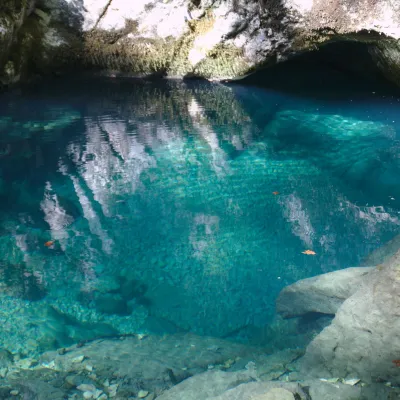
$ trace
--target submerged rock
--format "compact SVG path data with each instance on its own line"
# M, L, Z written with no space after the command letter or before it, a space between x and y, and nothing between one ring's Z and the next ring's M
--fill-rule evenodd
M185 334L162 336L150 335L141 340L137 337L127 337L122 340L99 340L88 343L83 347L72 349L63 355L59 355L57 351L47 352L42 356L41 363L53 362L55 369L69 375L77 373L90 375L95 372L96 376L108 377L112 376L114 380L120 380L121 384L118 390L135 390L135 394L140 391L159 392L175 385L191 375L206 371L210 364L224 369L226 361L234 359L241 356L256 357L258 349L218 339ZM88 371L82 357L89 362L92 367L92 371ZM136 391L136 386L124 382L140 382L141 387ZM87 384L91 382L79 382Z
M278 312L285 318L300 316L311 313L335 314L341 304L361 287L365 277L374 269L366 267L359 267L340 270L299 281L283 289L279 295L276 304Z
M13 361L13 357L11 353L7 350L5 349L1 349L0 352L0 368L7 368Z
M7 398L11 390L17 390L23 398L47 399L84 398L95 398L106 399L112 397L123 399L138 398L168 400L257 400L289 399L304 400L324 400L335 399L352 400L360 397L370 400L389 398L397 398L398 391L383 384L368 385L363 382L358 382L354 386L342 383L338 378L331 380L306 379L305 374L295 373L296 365L291 355L277 354L265 356L262 349L249 347L218 339L189 335L180 335L155 336L149 335L144 341L132 337L101 340L86 343L83 347L70 348L62 357L55 351L42 354L40 364L22 368L19 362L10 363L8 372L0 381L0 398ZM264 373L277 367L280 359L282 374L277 376ZM92 368L86 369L86 361L77 363L73 361L82 356L89 361Z
M397 252L394 256L371 272L365 278L362 287L346 300L339 308L331 325L324 329L310 344L302 361L303 373L318 377L341 376L349 379L357 377L366 382L383 381L399 384L400 378L397 369L397 362L400 352L400 252Z

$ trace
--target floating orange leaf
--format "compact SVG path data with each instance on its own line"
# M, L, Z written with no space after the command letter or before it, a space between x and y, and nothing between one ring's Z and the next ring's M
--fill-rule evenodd
M54 243L54 241L48 241L43 244L47 247L48 247L52 246Z
M311 250L306 250L302 252L302 254L311 255L316 255L316 252L315 252Z
M280 193L277 191L272 192L273 195L277 195Z
M393 360L392 362L396 367L400 367L400 359L396 359L398 360Z

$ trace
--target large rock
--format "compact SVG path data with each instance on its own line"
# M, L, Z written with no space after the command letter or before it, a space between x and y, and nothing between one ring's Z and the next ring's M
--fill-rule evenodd
M19 80L19 76L18 71L15 66L15 62L18 62L18 56L12 51L14 43L20 35L21 28L25 22L27 18L33 11L33 0L29 0L25 1L21 0L6 0L1 4L0 13L0 85L12 83Z
M80 15L81 9L76 7L76 1L74 7L66 8L64 0L58 1L59 10L57 16L50 13L49 8L40 0L6 0L0 11L0 84L6 85L31 78L38 74L47 74L56 73L71 66L77 67L76 61L81 58L82 41L80 35L81 25L84 18Z
M299 281L283 289L279 295L276 303L278 312L285 318L300 316L313 312L327 314L335 314L341 304L361 287L365 278L374 268L362 267L340 270Z
M393 257L367 275L361 288L343 303L337 312L332 324L323 330L311 343L308 347L302 362L302 369L305 374L325 378L330 376L360 378L364 381L369 382L386 380L396 384L400 383L397 364L392 361L399 359L400 351L400 252L397 252Z

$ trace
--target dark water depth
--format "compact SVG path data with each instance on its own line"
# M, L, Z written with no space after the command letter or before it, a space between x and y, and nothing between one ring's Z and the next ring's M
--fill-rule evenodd
M240 337L254 329L269 325L275 316L275 299L281 289L294 281L326 272L358 265L367 255L399 233L400 179L399 138L400 132L399 99L369 88L349 98L348 94L321 99L238 85L227 86L200 82L150 82L126 80L58 81L1 95L0 106L0 341L12 351L34 352L104 335L186 331L221 337ZM304 250L313 250L317 255L304 255Z

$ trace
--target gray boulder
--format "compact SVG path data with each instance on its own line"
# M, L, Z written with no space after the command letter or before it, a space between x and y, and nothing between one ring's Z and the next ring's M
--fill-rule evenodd
M368 274L359 290L346 300L338 310L332 324L323 330L310 344L302 361L301 366L303 373L318 377L338 377L359 378L366 382L383 381L389 381L396 384L400 384L400 377L396 363L392 362L400 358L400 252L397 252L393 257Z
M270 382L253 382L242 384L234 388L228 390L219 396L206 399L209 400L292 400L296 399L301 400L308 400L307 394L306 394L298 383L290 382L268 381Z
M309 381L306 381L302 384L309 387L309 393L312 400L352 400L359 399L361 395L361 386L353 386L344 384L340 382L333 383L325 382L318 380L313 380Z
M202 374L199 374L183 381L158 397L158 400L208 400L209 398L213 398L223 393L227 390L231 388L252 380L251 372L247 371L230 372L218 371L208 371Z
M279 295L276 304L278 313L287 318L301 316L313 312L327 314L335 314L338 309L344 301L356 292L361 287L366 276L374 269L366 267L359 267L345 269L301 280L283 289Z

